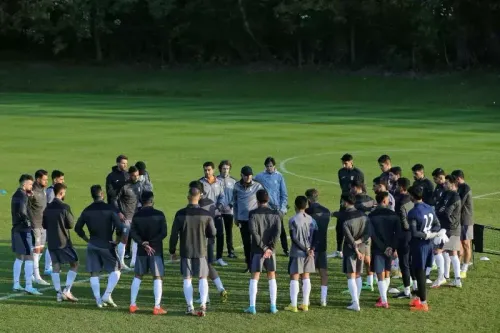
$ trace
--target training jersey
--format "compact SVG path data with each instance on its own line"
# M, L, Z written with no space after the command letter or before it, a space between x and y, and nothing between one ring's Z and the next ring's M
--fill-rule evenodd
M414 208L409 211L408 216L408 220L410 224L410 228L412 235L412 242L429 242L432 240L425 240L427 233L432 232L436 232L440 230L440 226L438 218L432 206L422 202L415 204Z

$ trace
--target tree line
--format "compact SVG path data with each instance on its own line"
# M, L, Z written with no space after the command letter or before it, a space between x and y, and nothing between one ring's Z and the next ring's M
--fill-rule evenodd
M31 59L67 59L87 61L138 62L165 64L201 63L220 64L236 64L257 62L286 64L300 67L310 65L365 67L371 66L397 70L430 70L446 68L464 68L500 65L500 0L3 0L0 4L0 57L16 56Z

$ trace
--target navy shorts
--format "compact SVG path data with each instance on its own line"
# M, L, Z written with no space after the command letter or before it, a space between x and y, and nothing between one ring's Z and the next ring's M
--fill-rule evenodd
M11 232L12 250L13 252L19 255L33 255L33 239L31 231L23 231L19 232L13 231Z
M371 256L370 269L371 271L377 273L375 274L380 274L385 271L391 271L391 267L392 259L384 254L381 254L376 252Z
M430 241L418 241L410 243L411 266L415 271L420 269L424 270L428 267L432 267L433 257L433 243Z

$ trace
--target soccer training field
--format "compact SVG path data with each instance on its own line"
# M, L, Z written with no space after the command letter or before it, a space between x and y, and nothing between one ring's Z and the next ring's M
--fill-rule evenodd
M169 229L175 212L185 205L188 182L203 176L202 162L229 159L233 162L233 176L239 179L239 170L247 163L257 172L264 168L264 159L270 155L275 157L287 183L290 202L311 187L319 188L321 203L333 210L338 207L340 193L336 177L341 155L348 152L354 155L355 165L363 170L369 187L372 179L380 174L376 158L387 152L394 164L401 166L405 177L411 178L411 165L422 162L429 176L434 167L442 167L448 172L462 168L475 196L475 222L499 227L500 183L498 173L500 154L500 77L492 75L471 76L459 75L415 80L402 78L352 76L348 77L322 73L267 73L235 71L218 71L157 73L86 69L0 69L0 132L2 173L0 188L8 191L0 201L0 332L137 332L141 331L288 332L444 332L494 332L499 330L500 257L488 255L491 261L480 261L478 253L462 289L442 288L428 292L430 313L410 313L407 300L393 300L389 310L374 308L379 292L361 292L361 313L346 311L350 296L340 294L347 287L339 259L329 259L330 284L327 308L319 308L320 286L318 275L312 277L311 307L309 313L268 313L269 298L267 281L262 277L259 287L256 316L242 314L248 303L248 274L243 274L243 253L238 229L233 228L239 259L227 259L229 267L217 268L230 295L227 304L221 304L213 284L209 281L211 302L206 318L186 317L179 264L167 264L163 290L163 303L170 313L162 317L152 317L153 295L151 277L144 278L138 298L139 313L130 316L128 309L133 273L124 273L112 297L119 307L114 309L96 307L84 267L84 243L72 232L82 263L73 291L80 303L56 303L54 291L48 287L40 297L12 293L12 265L14 257L10 249L10 199L21 173L34 173L38 168L64 170L68 187L66 199L76 217L91 202L89 186L96 183L103 184L117 155L127 154L130 165L141 159L146 162L154 185L157 208L165 212ZM286 259L278 249L278 303L280 310L289 303L289 284ZM332 219L328 253L335 249L334 221ZM486 239L490 246L500 246L498 240ZM393 280L391 287L400 286L401 280Z

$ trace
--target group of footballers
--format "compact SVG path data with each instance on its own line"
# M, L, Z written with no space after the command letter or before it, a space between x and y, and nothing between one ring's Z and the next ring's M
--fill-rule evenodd
M277 313L276 252L279 238L285 256L289 256L288 272L290 276L290 305L284 309L292 312L309 311L311 287L310 274L319 271L321 279L321 306L327 306L328 277L327 257L340 257L352 302L346 309L360 311L360 290L373 290L375 279L380 295L375 307L389 308L388 295L393 261L399 266L404 286L394 297L411 299L410 306L411 311L428 311L426 284L437 288L448 282L452 264L454 275L452 286L461 288L471 260L471 241L473 237L472 196L461 169L447 175L440 167L432 172L435 187L425 176L423 165L417 164L412 168L414 183L402 176L402 168L392 166L390 157L384 154L377 160L383 173L372 181L375 200L368 196L363 173L354 164L352 155L344 154L338 176L341 192L340 208L333 212L319 203L319 191L313 188L296 197L294 203L295 215L285 225L284 218L288 210L288 195L283 175L276 170L276 160L270 156L264 160L265 170L254 177L251 166L241 168L241 179L237 180L230 175L232 166L229 160L222 160L218 167L220 174L215 176L215 165L211 161L203 164L204 176L187 185L187 206L177 212L171 226L168 250L172 261L177 261L177 247L188 315L205 316L208 299L208 278L213 281L224 303L228 296L214 265L227 266L222 258L225 231L228 258L236 258L232 238L233 221L240 230L246 265L245 272L250 272L248 313L256 314L256 298L260 273L266 269L269 286L271 313ZM135 276L131 286L130 314L139 311L136 302L143 275L153 275L154 306L153 315L168 313L161 305L164 270L163 243L168 234L166 218L163 212L154 208L153 186L144 161L128 168L128 157L120 155L106 180L105 190L99 185L91 185L90 192L93 202L83 210L76 223L70 206L64 202L66 188L63 171L52 171L52 185L48 187L48 172L41 169L33 177L27 173L20 176L18 189L12 197L12 248L16 256L13 268L14 291L23 291L35 295L42 295L32 284L51 285L40 276L39 263L45 247L45 274L51 276L57 301L79 301L70 291L77 275L79 260L71 240L70 228L87 243L86 269L90 276L90 285L98 307L116 306L111 295L119 280L122 270L134 269ZM331 217L336 217L337 251L327 256L327 236ZM192 277L198 278L199 310L194 309ZM61 287L60 274L62 264L70 265L65 285ZM99 280L101 272L108 273L107 287L102 295ZM438 269L438 278L433 282L428 279L434 262ZM130 244L131 260L128 267L125 262L127 244ZM21 288L20 277L23 263L26 287ZM298 305L299 281L302 280L302 302ZM366 265L366 284L360 278ZM289 249L286 228L292 244Z

